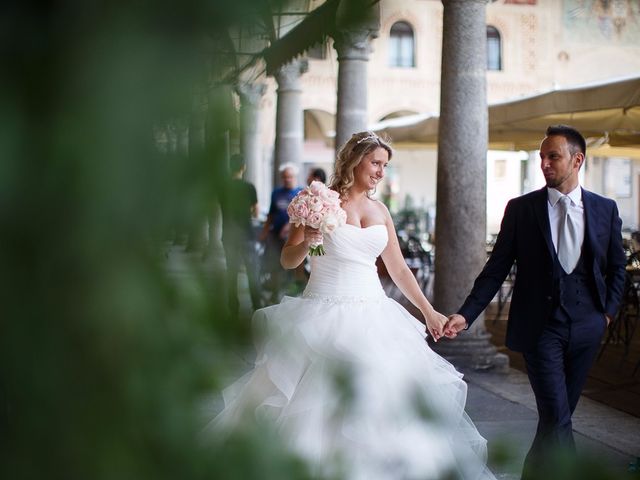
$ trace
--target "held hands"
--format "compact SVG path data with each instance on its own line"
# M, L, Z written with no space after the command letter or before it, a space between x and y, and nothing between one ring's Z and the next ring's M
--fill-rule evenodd
M443 329L447 321L447 317L440 313L434 310L426 314L423 313L425 320L428 334L430 334L436 343L442 337L443 333Z
M462 315L458 314L454 314L449 316L448 321L444 327L443 332L446 337L452 339L456 337L459 332L466 328L467 324L466 319Z

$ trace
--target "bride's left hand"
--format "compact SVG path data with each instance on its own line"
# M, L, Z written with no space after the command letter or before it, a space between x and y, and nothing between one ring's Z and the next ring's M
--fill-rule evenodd
M448 320L448 318L442 314L434 310L428 314L424 314L427 330L427 332L431 335L436 343L442 336L444 327Z

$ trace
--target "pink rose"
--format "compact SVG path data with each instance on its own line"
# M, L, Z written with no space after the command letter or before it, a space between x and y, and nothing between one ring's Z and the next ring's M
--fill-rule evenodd
M299 224L304 223L305 218L306 219L310 212L306 202L299 198L296 200L292 201L287 209L287 212L290 218L290 222L294 223L298 226Z
M309 192L313 195L321 195L321 194L323 190L327 189L327 187L322 182L318 181L313 181L307 188Z
M321 224L323 217L321 213L319 212L312 212L308 215L307 219L306 224L307 225L313 228L319 228Z

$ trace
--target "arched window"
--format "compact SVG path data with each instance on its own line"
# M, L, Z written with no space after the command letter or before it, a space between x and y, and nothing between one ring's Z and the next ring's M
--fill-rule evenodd
M389 65L392 67L415 67L414 48L414 36L412 27L406 22L401 21L394 23L390 30L389 49Z
M499 31L495 27L488 25L487 28L487 70L499 71L502 70L501 53L501 37Z

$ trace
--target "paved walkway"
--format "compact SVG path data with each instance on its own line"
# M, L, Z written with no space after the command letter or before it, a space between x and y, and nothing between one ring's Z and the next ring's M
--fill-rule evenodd
M525 374L511 368L507 374L472 371L463 371L469 386L467 404L467 411L481 433L488 440L490 457L506 448L510 461L495 471L499 479L518 479L521 466L533 438L537 422L537 416L534 397ZM640 456L640 419L593 401L583 396L580 401L573 418L574 433L579 453L596 458L611 471L612 478L624 477L630 463L636 461L636 457Z
M603 348L604 352L594 363L591 368L583 391L583 395L595 401L640 418L640 372L634 371L640 358L640 332L635 332L629 344L629 350L625 353L625 345L621 343L612 343ZM497 347L498 351L508 355L512 367L522 372L526 372L523 358L519 353L511 352L504 344L507 322L507 306L501 316L496 320L496 309L491 306L487 311L487 317L485 324L491 336L492 343Z

